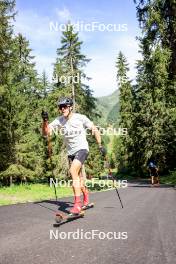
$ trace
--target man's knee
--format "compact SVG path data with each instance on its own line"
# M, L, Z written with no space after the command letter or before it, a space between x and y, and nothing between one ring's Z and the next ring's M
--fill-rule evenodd
M73 175L77 172L76 171L75 168L71 166L69 170L70 174Z
M80 169L76 167L72 166L71 166L69 170L69 171L72 176L77 175L75 176L79 176L78 173L79 175L79 171Z

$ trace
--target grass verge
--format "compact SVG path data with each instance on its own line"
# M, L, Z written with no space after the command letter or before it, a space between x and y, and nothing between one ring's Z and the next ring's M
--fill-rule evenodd
M1 187L0 190L0 205L7 205L20 203L38 201L46 199L53 199L55 198L54 189L49 186L50 185L44 184L28 184L24 185L14 185L10 187ZM72 188L70 187L66 187L62 188L57 188L57 194L59 198L69 196L72 194Z
M175 185L176 187L176 175L174 174L170 174L172 175L162 176L160 178L160 183L163 184Z
M50 199L55 199L54 187L51 188L48 184L25 184L23 185L13 185L10 187L0 187L0 206L5 205L10 205L19 203L30 202L45 200ZM91 192L97 191L101 191L109 189L109 186L111 186L110 180L104 180L104 184L102 180L94 179L92 180L87 181L87 186ZM57 188L56 186L57 194L58 198L66 197L74 195L71 187L62 187L58 186Z

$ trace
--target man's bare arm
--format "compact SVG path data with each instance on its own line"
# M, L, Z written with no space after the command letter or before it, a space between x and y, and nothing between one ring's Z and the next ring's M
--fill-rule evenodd
M92 135L94 135L97 142L100 148L101 146L101 137L100 132L95 125L93 125L91 131L92 129Z

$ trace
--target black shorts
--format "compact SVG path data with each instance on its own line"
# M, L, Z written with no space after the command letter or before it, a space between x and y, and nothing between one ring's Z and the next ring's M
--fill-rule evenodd
M80 149L82 150L77 151L75 154L71 155L68 156L69 164L71 164L74 159L76 159L80 161L82 165L84 163L88 156L88 152L89 154L88 150L84 149Z
M150 168L150 176L157 177L158 177L158 173L156 168Z

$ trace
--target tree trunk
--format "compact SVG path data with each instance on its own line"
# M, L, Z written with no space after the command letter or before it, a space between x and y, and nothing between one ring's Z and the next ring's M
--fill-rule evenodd
M10 187L11 187L13 183L13 179L11 175L9 181L10 181L9 184L10 182Z

